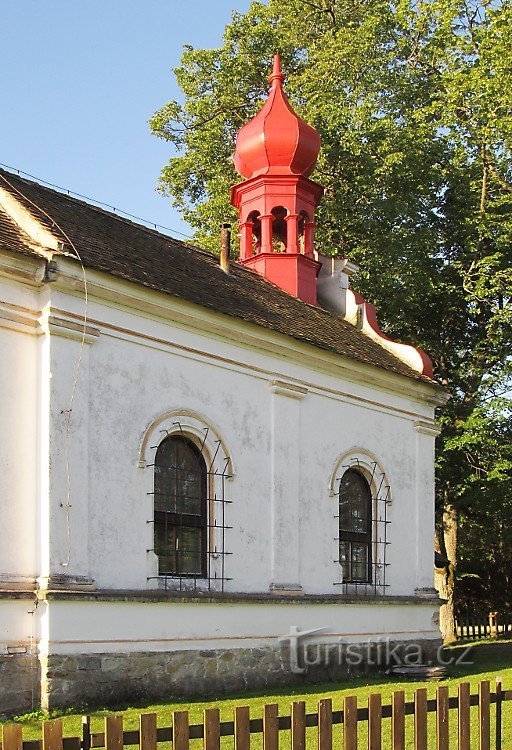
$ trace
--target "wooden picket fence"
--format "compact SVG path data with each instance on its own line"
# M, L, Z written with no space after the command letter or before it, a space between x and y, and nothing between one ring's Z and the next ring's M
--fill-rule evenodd
M458 638L471 639L481 639L512 636L512 621L501 617L494 613L490 613L487 618L479 618L467 613L456 617L456 631Z
M153 713L141 714L139 718L139 730L124 731L122 715L106 716L104 732L91 733L89 717L82 717L82 737L63 737L61 718L43 722L41 740L23 740L21 724L4 724L1 750L90 750L97 748L120 750L127 746L137 746L142 750L158 750L158 743L171 742L173 750L190 750L190 740L202 740L203 750L221 750L221 737L233 737L234 750L251 750L251 735L261 735L263 750L279 750L280 732L290 730L290 750L306 750L306 730L316 726L315 746L320 750L333 750L333 731L334 725L343 725L343 740L334 744L342 750L358 750L358 724L366 724L368 750L406 750L406 716L413 716L414 750L426 750L434 746L427 730L427 715L435 713L435 750L449 750L449 711L457 710L458 750L471 750L471 737L478 738L478 750L502 750L502 703L512 700L512 690L503 690L499 680L493 693L489 681L481 681L476 694L471 694L469 683L459 683L457 696L449 696L448 686L438 686L435 699L428 699L426 688L416 689L413 702L406 702L404 690L393 693L391 704L383 706L381 694L370 694L367 707L359 707L356 696L345 697L341 710L333 710L332 698L320 699L316 712L306 713L305 701L292 702L290 715L279 716L277 704L264 705L262 718L250 718L249 706L234 707L234 721L221 721L218 707L204 710L204 721L200 724L190 724L188 710L174 711L172 727L157 727L157 715ZM391 719L390 742L383 742L383 719ZM478 706L477 726L471 726L471 706ZM494 730L491 737L491 707L495 704Z

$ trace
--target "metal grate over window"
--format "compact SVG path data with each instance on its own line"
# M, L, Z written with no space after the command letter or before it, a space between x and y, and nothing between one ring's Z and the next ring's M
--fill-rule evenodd
M152 520L154 545L152 550L158 558L158 576L151 576L147 580L158 579L165 589L182 590L205 590L224 591L224 583L229 580L226 574L226 557L230 554L226 549L226 531L231 528L226 524L226 505L231 503L225 499L225 482L231 476L228 471L229 457L219 457L221 443L217 439L213 456L209 456L205 448L210 428L204 428L204 438L199 442L184 432L180 423L173 423L177 431L164 431L166 435L158 446L153 446L156 451L153 467L154 477L154 511Z
M334 582L348 595L383 595L388 585L386 581L386 572L389 565L386 560L386 551L389 543L387 529L389 524L388 509L390 502L390 487L386 483L384 473L378 473L377 465L374 461L370 475L360 464L358 459L353 459L350 463L342 466L343 473L336 479L337 485L338 513L335 517L338 522L338 558L335 562L339 563L341 570L341 580Z

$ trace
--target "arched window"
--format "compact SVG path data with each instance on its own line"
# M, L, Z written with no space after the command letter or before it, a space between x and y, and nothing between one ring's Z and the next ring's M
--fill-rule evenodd
M372 583L372 500L370 486L362 474L354 469L348 469L344 474L340 482L339 495L339 560L343 574L343 581L350 583Z
M154 471L154 550L158 558L158 569L159 575L186 577L206 577L207 573L208 479L206 463L199 449L192 441L181 435L171 435L161 442L156 452Z

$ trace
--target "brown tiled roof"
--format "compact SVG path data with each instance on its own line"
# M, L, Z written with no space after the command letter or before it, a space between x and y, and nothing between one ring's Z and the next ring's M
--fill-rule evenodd
M276 287L254 272L232 262L229 276L221 270L216 256L90 204L0 169L0 173L11 185L0 179L0 186L9 190L30 211L32 215L58 238L68 244L56 225L64 231L76 246L85 266L163 292L224 314L232 319L225 322L236 330L236 318L280 333L322 349L414 379L432 383L428 378L420 375L345 321L330 313L302 302ZM6 247L18 252L30 251L23 234L0 209L0 247ZM55 223L34 207L33 202L51 217Z

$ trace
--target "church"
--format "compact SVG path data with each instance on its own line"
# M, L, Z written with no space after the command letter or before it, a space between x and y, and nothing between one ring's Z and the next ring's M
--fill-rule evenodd
M232 188L231 201L240 213L236 252L231 253L229 229L223 229L220 257L8 171L0 170L0 529L0 713L20 713L40 704L47 709L244 690L342 676L348 667L335 658L347 644L419 644L431 655L439 644L439 600L433 586L435 408L446 402L446 393L434 380L429 356L411 345L391 341L379 329L375 309L350 287L357 268L348 258L325 257L315 245L315 213L323 188L310 178L320 149L319 134L293 111L282 88L284 77L276 55L266 104L238 133L234 163L243 180ZM327 658L308 667L297 645L307 641L322 645Z

